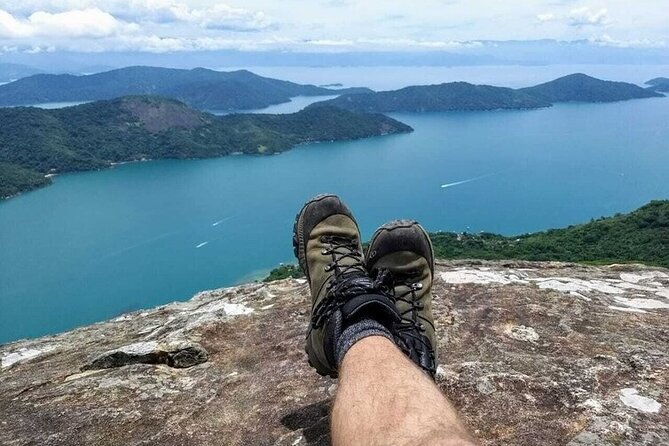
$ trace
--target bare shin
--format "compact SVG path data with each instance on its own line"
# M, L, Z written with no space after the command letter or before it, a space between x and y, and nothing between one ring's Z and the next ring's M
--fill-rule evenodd
M456 411L430 378L410 361L392 342L385 338L373 336L357 342L346 354L341 365L339 386L332 414L332 440L334 445L462 445L475 445L476 443L458 418Z

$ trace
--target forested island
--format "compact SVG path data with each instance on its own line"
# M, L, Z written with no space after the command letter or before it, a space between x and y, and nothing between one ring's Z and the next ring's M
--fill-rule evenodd
M430 233L436 259L447 259L518 260L581 262L594 264L627 263L634 262L669 267L669 200L655 200L629 213L593 220L588 223L517 236L510 237L489 233L472 234L468 233L436 232ZM291 277L302 277L303 273L297 266L288 264L274 269L264 280L268 281Z
M246 70L226 72L197 68L191 70L136 66L123 68L89 75L53 74L39 74L23 78L5 85L0 85L0 106L28 105L52 102L81 102L111 99L129 95L158 95L179 100L194 108L202 110L240 110L264 108L272 105L289 102L291 97L365 93L373 91L366 88L331 89L310 85L305 85L260 76Z
M547 107L559 102L610 102L664 96L654 91L645 89L633 84L600 80L583 74L572 74L534 87L515 89L482 85L475 85L465 82L454 82L435 85L405 87L398 90L351 95L345 94L334 99L320 102L311 106L333 105L352 111L381 113L392 112L467 111L509 109L533 109Z
M650 80L646 82L646 85L650 85L648 89L658 92L669 92L669 78L663 77L659 77Z
M106 168L115 163L145 159L173 158L178 159L215 157L236 153L255 154L270 154L285 151L299 144L320 141L346 140L411 131L411 127L383 115L361 114L334 107L315 108L284 115L238 114L221 117L195 110L175 100L151 96L133 96L59 109L47 110L30 107L0 108L0 196L4 198L47 184L46 174Z

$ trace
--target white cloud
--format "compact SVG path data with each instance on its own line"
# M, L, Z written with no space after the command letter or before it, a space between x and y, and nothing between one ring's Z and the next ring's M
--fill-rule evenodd
M587 7L582 7L580 8L572 9L567 17L569 25L577 27L590 26L603 26L607 25L611 22L608 18L608 10L604 8L597 11L594 11Z
M473 0L468 2L448 0L416 0L412 2L390 2L384 0L97 0L0 0L0 51L22 51L49 48L83 51L145 50L158 52L203 49L259 49L320 51L381 50L466 52L480 41L549 39L564 40L594 39L598 45L657 47L657 42L669 42L669 9L663 7L667 0L638 0L633 5L627 0L539 0L535 2L501 2L497 0Z
M82 9L98 8L107 12L115 17L125 21L137 23L155 23L160 24L180 22L194 24L203 28L239 31L261 30L273 26L274 22L265 12L236 7L216 1L211 1L201 6L190 6L188 0L108 0L103 2L99 0L27 0L23 1L9 0L6 9L16 14L28 15L34 11L65 12Z
M50 38L54 37L61 38L65 37L72 38L100 38L115 35L121 32L130 32L138 28L134 25L125 23L118 20L110 14L95 8L80 10L73 10L65 12L53 13L38 11L32 14L26 19L17 18L4 10L0 10L0 38L15 39L34 37Z
M30 36L32 32L30 25L17 19L12 15L5 11L0 9L0 38L6 38L10 39Z
M224 4L217 4L208 9L197 9L190 11L191 20L208 29L215 29L241 31L251 31L264 29L274 25L272 21L266 14L261 11L249 11L245 9L238 8L234 8Z
M554 14L550 13L546 13L542 14L538 14L536 17L539 22L546 22L550 21L555 20L555 18Z

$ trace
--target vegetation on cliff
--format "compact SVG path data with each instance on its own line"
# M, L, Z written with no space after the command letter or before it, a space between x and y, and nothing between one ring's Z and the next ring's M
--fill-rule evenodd
M0 86L0 105L27 105L48 102L75 102L105 100L130 95L158 95L179 100L195 108L206 110L252 109L287 102L294 96L310 96L340 94L348 94L372 91L364 88L339 89L335 90L309 85L304 85L260 76L245 70L222 72L201 68L190 70L135 66L95 74L78 76L67 74L40 74L24 78L8 84Z
M513 259L539 261L558 261L596 263L627 263L634 262L669 267L669 200L656 200L651 202L632 212L599 219L580 225L511 237L488 233L477 234L442 232L430 233L436 258L445 259L468 259L501 260ZM265 281L275 280L303 275L297 266L283 265L271 271Z
M269 154L287 150L298 144L309 142L352 139L411 131L409 126L382 115L364 115L332 107L304 110L293 114L279 115L241 114L220 117L194 110L175 100L149 96L133 96L60 109L48 110L26 107L0 109L0 162L24 169L12 171L12 175L0 175L4 189L12 193L0 194L0 198L35 187L35 175L51 173L97 169L107 167L113 163L145 159L173 158L178 159L215 157L234 153ZM26 182L28 172L34 175Z
M23 191L26 191L50 184L50 179L41 174L29 169L24 168L19 166L0 162L0 197L9 197L17 194Z
M269 282L282 279L289 278L297 278L304 277L304 273L300 267L296 265L289 264L285 264L273 269L267 277L263 279L263 282Z
M638 262L669 267L669 200L651 202L630 213L594 220L589 223L514 237L508 237L492 234L469 234L431 233L436 257L441 258L460 259L464 258L499 259L549 260L579 262L610 263Z
M532 109L550 106L555 103L575 101L582 102L607 102L641 98L657 97L662 95L629 83L605 81L582 74L572 74L537 86L519 89L496 87L485 85L474 85L464 82L456 82L434 85L405 87L399 90L353 95L346 95L311 105L315 107L325 104L333 105L353 111L372 112L415 112L438 111L461 111L511 109Z

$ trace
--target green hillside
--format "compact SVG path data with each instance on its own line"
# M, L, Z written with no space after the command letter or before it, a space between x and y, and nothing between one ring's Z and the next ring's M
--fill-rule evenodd
M661 95L633 84L622 82L604 81L580 73L562 77L558 79L532 87L519 90L536 97L553 103L566 102L609 102L656 97L661 97Z
M669 267L669 200L652 202L628 214L622 214L607 218L603 218L584 224L514 237L508 237L492 234L469 234L435 233L431 234L436 256L442 258L513 259L607 263L628 262L639 262Z
M0 106L28 105L49 102L80 102L112 99L129 95L158 95L175 99L202 110L237 110L261 108L289 101L291 97L358 93L372 91L365 88L355 88L336 90L309 85L304 85L260 76L245 70L223 72L200 68L189 70L136 66L88 75L52 74L38 74L4 85L0 85Z
M23 191L28 191L51 183L50 179L39 173L16 165L4 163L0 163L0 197L9 197L17 194Z
M52 110L24 107L0 109L0 163L6 163L0 179L6 192L0 197L6 197L47 182L36 182L35 175L104 168L118 162L146 159L174 158L178 159L215 157L234 153L269 154L287 150L298 144L317 141L344 140L411 131L409 126L382 115L364 115L333 107L305 110L293 114L277 115L246 114L230 115L221 117L194 110L175 100L146 96L135 96ZM24 170L13 169L13 165Z
M496 87L484 85L475 85L464 82L453 82L438 85L418 86L410 86L399 90L341 96L337 98L312 105L311 107L316 107L324 104L333 105L350 110L364 112L397 112L469 111L478 110L515 109L531 109L551 106L549 102L509 88Z
M582 102L609 102L641 98L660 97L660 94L633 84L599 80L583 74L572 74L537 86L519 89L504 88L485 85L474 85L464 82L456 82L434 85L405 87L399 90L367 93L356 95L345 95L315 104L310 107L317 107L324 104L337 106L348 110L364 112L413 112L495 110L502 109L531 109L548 107L555 103L575 101Z
M669 200L656 200L651 202L632 212L592 221L588 223L524 235L508 237L490 233L472 234L460 234L448 232L430 233L436 258L443 259L523 260L580 262L609 264L634 262L669 267ZM276 280L283 278L304 276L299 268L292 265L283 265L271 271L265 281Z

